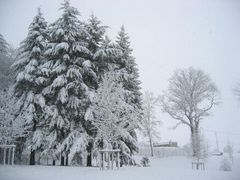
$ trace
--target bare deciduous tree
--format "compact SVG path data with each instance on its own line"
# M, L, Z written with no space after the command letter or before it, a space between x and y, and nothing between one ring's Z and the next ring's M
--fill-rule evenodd
M155 111L156 104L157 106L159 102L159 97L155 97L153 93L148 91L146 91L143 97L143 117L141 125L141 128L144 135L148 137L151 150L151 156L153 156L153 138L154 138L158 137L159 133L156 129L157 125L161 124L159 123L161 122L156 120Z
M234 92L234 94L239 101L240 101L240 81L233 90Z
M175 127L175 129L178 125L183 124L187 125L191 131L192 147L197 143L194 143L194 134L198 134L199 124L202 119L210 115L210 111L214 106L218 104L218 91L215 85L211 80L210 77L201 70L190 67L191 68L176 70L171 78L170 77L168 90L161 96L161 103L162 111L167 113L174 119L178 121ZM193 149L193 156L196 156L196 151L194 146Z

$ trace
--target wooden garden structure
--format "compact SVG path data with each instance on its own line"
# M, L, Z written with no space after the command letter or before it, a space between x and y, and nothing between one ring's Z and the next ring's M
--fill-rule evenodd
M120 157L119 159L120 153L120 149L104 149L106 150L101 150L99 151L100 155L100 170L104 170L105 168L109 170L110 169L114 170L114 161L116 162L116 166L118 170L120 166Z
M205 164L203 160L197 159L199 160L192 161L192 169L194 169L194 166L196 170L202 169L200 170L205 170Z
M0 150L3 149L3 165L7 165L6 164L10 165L14 165L14 161L15 151L16 146L14 145L1 145L0 143Z

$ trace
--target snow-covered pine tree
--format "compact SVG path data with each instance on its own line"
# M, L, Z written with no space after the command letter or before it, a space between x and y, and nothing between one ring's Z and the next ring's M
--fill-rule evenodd
M133 92L133 96L129 100L131 104L137 106L140 110L141 108L141 94L140 89L141 89L140 85L138 67L137 69L137 64L135 63L135 59L132 55L132 50L130 47L130 43L128 34L125 31L124 25L123 27L122 25L120 32L119 32L117 37L117 41L116 41L118 46L122 51L122 56L115 62L119 65L119 69L124 71L125 72L123 78L123 87L132 92Z
M88 109L85 116L85 119L91 121L94 126L97 133L94 142L94 149L112 148L113 149L121 149L122 161L131 159L132 148L131 150L128 145L129 143L133 145L137 148L137 143L136 139L132 136L131 132L139 125L137 120L139 111L135 111L135 108L128 103L126 103L126 100L129 95L131 95L131 92L123 88L122 84L119 81L120 75L112 70L104 74L94 97L92 101L92 105Z
M114 59L122 54L121 50L115 44L111 43L111 41L106 35L106 30L109 26L103 26L101 22L96 16L92 15L91 15L88 21L85 26L86 29L88 34L88 38L87 39L88 43L88 47L93 54L92 58L91 58L97 73L99 77L104 74L105 71L111 69L112 67L111 63L113 63Z
M88 20L89 21L85 24L85 28L88 34L87 43L88 41L88 46L89 50L93 53L96 53L100 47L102 42L103 42L104 36L106 32L107 26L103 26L101 21L94 15L92 14Z
M43 17L39 8L38 10L38 14L34 17L32 22L29 27L29 31L27 36L24 41L21 42L19 59L12 66L17 74L16 79L14 86L16 96L21 100L21 107L20 114L24 114L25 118L25 128L29 133L27 140L28 144L30 148L30 165L35 165L35 151L42 146L43 140L43 127L42 129L44 123L42 117L41 109L43 97L41 95L42 82L39 79L41 74L39 70L39 66L41 65L42 58L46 43L47 34L46 31L47 23Z
M50 36L46 52L45 51L46 58L46 62L42 65L41 70L44 76L43 79L47 79L48 85L44 88L42 92L46 100L47 109L46 110L47 113L45 117L47 119L49 126L49 133L47 137L47 142L45 146L45 152L52 152L52 156L61 156L61 165L68 164L68 158L71 160L76 153L85 153L88 140L88 135L86 131L86 126L84 120L84 116L89 103L89 99L91 96L92 88L85 83L84 74L90 73L94 76L94 72L91 67L91 63L88 58L93 55L92 54L87 47L85 28L84 28L83 23L78 20L79 13L77 9L69 5L69 1L64 1L59 9L63 11L62 16L49 27L49 34Z
M125 31L124 26L122 26L120 31L118 34L116 44L117 42L117 47L122 51L122 55L121 56L116 58L115 63L117 66L117 71L118 71L122 74L122 78L121 82L122 82L124 88L129 91L132 92L130 97L129 95L126 101L128 103L135 108L135 111L138 111L139 117L137 118L139 122L141 119L141 109L142 111L141 102L141 97L140 86L139 75L137 67L137 64L135 63L135 59L132 55L132 50L130 47L130 43L128 34ZM133 151L137 151L139 149L135 149L135 148L134 144L128 143L129 148ZM132 133L132 138L137 138L135 131L130 132Z
M101 21L95 16L91 15L88 21L85 25L85 28L87 32L87 36L88 48L92 53L92 55L89 59L91 63L91 66L96 73L97 81L92 81L92 79L88 74L84 74L84 79L86 83L89 87L94 87L96 90L101 76L104 72L109 70L112 66L112 62L114 58L118 56L121 52L115 45L111 43L110 39L106 36L107 37L104 37L107 27L107 26L102 25ZM87 166L91 166L93 141L89 141L89 144L87 150L88 150L87 165ZM87 121L87 126L88 134L91 135L92 139L93 140L96 134L94 133L91 122Z
M2 54L6 56L7 56L8 48L8 44L4 38L2 34L0 34L0 54Z
M122 56L122 52L120 48L114 43L112 43L110 38L107 36L105 36L100 46L93 56L93 59L96 63L97 71L100 78L105 72L106 72L113 69L118 69L118 65L116 63L117 58L121 57Z

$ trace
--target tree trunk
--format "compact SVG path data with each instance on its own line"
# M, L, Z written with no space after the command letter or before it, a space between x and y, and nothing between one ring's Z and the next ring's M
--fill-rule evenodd
M63 155L62 157L62 151L61 153L61 157L60 162L61 166L64 166L64 159L65 159Z
M68 153L66 156L66 164L64 165L68 166Z
M153 155L153 148L152 139L153 138L149 137L149 141L151 150L151 155L153 158L154 153Z
M122 167L124 163L123 160L123 156L120 156L120 167Z
M55 166L56 162L53 158L53 160L52 165Z
M32 150L31 148L30 157L30 165L35 165L35 150ZM36 130L36 123L37 122L33 121L34 122L32 132L34 133Z
M199 137L198 126L197 126L194 128L191 127L191 139L192 143L193 157L198 157L199 155L200 146L199 143L200 143L199 140L200 142Z
M191 155L194 157L196 157L197 152L196 149L195 134L195 130L192 126L191 129L191 142L193 154Z
M31 150L30 157L30 165L35 165L35 150Z
M92 166L92 150L93 144L90 142L87 147L87 153L88 151L87 158L87 166L90 167Z

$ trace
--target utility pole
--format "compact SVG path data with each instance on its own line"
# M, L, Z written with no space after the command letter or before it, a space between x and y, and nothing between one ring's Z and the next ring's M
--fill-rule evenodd
M216 143L217 147L217 151L219 152L219 145L217 133L215 130Z

